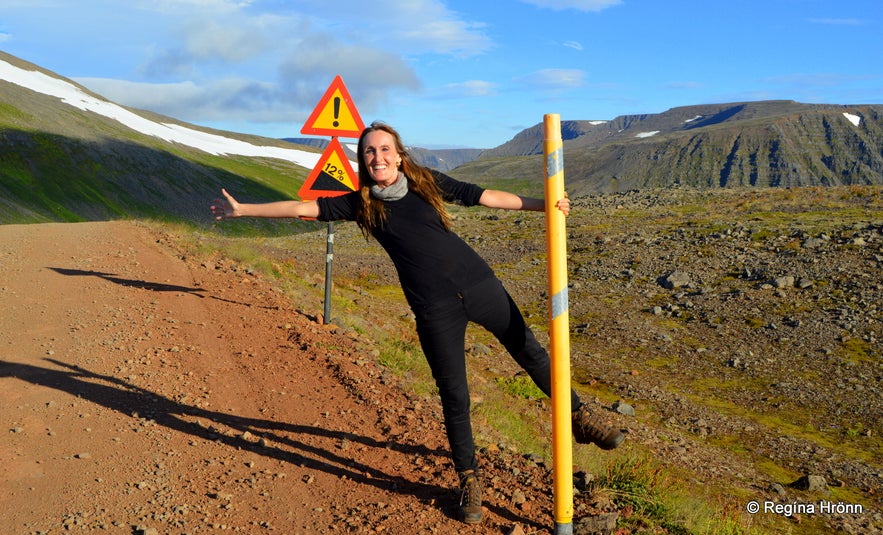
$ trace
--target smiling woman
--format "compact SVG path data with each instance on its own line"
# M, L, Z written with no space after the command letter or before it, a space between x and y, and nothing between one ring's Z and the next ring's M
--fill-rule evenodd
M321 221L355 220L367 238L373 236L388 254L396 268L402 289L415 317L418 337L438 388L454 466L459 475L461 491L460 516L465 523L479 523L483 517L480 474L470 418L470 398L466 371L465 338L468 322L477 323L493 334L545 395L551 396L550 356L535 338L518 308L488 264L452 230L452 220L445 207L445 202L458 202L463 205L505 209L541 211L546 208L544 199L528 198L459 181L413 162L397 131L383 123L374 123L361 133L357 150L360 184L359 190L345 195L305 202L285 201L263 204L240 204L227 193L210 208L218 219L246 216L263 217L315 217ZM624 439L620 430L595 416L571 389L573 432L578 443L593 443L604 449L613 449ZM555 204L566 215L571 206L566 196Z
M380 130L375 130L362 137L359 150L359 159L378 188L372 192L376 193L390 186L399 180L399 169L402 164L402 158L396 150L395 139L390 133Z

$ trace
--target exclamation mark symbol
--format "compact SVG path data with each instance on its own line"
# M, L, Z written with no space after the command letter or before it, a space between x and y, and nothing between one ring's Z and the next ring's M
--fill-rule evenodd
M333 127L339 127L339 121L338 121L340 109L340 104L341 100L340 97L334 97L333 103L334 109L334 118Z

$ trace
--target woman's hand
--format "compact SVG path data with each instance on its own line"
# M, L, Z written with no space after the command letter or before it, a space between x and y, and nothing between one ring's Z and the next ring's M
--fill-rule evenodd
M217 220L245 217L270 218L299 218L316 219L321 215L317 201L298 201L288 200L263 203L240 203L222 188L223 199L215 199L209 209Z
M568 197L566 191L564 194L564 198L560 199L556 202L556 207L563 212L565 216L569 215L571 206L570 201Z
M240 205L224 188L221 192L225 199L215 199L210 207L210 209L216 220L235 218L241 216Z

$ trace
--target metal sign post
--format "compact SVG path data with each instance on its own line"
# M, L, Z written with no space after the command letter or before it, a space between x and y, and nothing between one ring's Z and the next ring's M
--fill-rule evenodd
M304 134L315 134L332 136L329 144L313 170L307 177L298 193L301 200L314 200L322 196L328 197L342 195L356 190L358 182L357 177L342 147L338 141L337 136L358 137L364 129L364 124L341 77L337 75L300 131ZM323 321L326 325L331 322L331 299L334 232L333 222L328 222L327 228L325 268L325 287Z
M331 317L331 303L332 281L333 248L334 240L334 225L330 220L327 224L325 272L324 302L323 317L323 323L328 324L332 322Z

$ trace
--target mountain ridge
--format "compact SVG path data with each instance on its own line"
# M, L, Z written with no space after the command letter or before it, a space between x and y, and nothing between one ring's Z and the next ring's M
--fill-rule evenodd
M459 166L479 158L486 151L482 149L463 148L447 149L431 149L412 146L407 146L410 156L419 164L444 172L452 170ZM282 140L298 145L317 148L323 150L330 144L329 140L321 138L282 138ZM349 158L355 161L356 155L352 148L356 143L343 143L342 147Z
M225 132L194 126L159 114L117 106L72 81L1 51L0 60L15 68L38 73L78 94L69 100L17 84L15 80L0 79L0 192L5 210L0 222L69 221L127 217L166 217L195 221L203 219L195 208L204 202L207 187L214 194L222 185L258 201L294 196L319 157L324 140L292 138L287 140ZM561 124L564 143L566 187L572 196L682 185L701 187L776 187L883 184L883 105L802 104L794 101L758 101L674 107L662 113L625 115L609 120L564 120ZM542 122L518 133L511 140L493 149L431 149L408 147L416 160L463 180L531 195L542 195L542 127ZM139 132L113 113L119 113L150 127ZM108 116L95 112L95 105L114 109Z
M565 156L565 175L570 191L576 194L611 192L684 184L700 187L776 187L883 184L883 105L804 104L791 101L762 101L677 107L662 113L620 116L610 121L561 121ZM505 180L507 176L541 173L541 161L531 157L542 153L542 123L521 132L511 140L457 170L457 177L472 181Z

